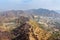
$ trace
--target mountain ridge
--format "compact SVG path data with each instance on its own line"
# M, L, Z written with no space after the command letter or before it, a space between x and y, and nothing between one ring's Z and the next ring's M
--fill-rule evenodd
M60 14L57 12L53 10L44 9L42 8L38 8L40 9L36 9L24 10L13 10L0 12L0 15L4 15L2 16L6 15L6 17L9 13L9 15L12 14L18 16L19 15L22 14L29 14L29 15L32 14L43 16L50 17L56 17L54 18L59 17L60 17ZM18 15L17 15L17 14L18 14ZM28 15L27 15L27 16L28 16Z

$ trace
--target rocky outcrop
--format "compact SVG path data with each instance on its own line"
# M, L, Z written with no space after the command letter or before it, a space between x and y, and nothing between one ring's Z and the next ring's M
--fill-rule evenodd
M47 39L51 36L50 32L48 32L40 28L38 24L34 21L29 21L29 22L24 24L13 30L12 31L13 37L15 37L11 40L49 40Z
M16 28L13 29L8 32L4 31L4 30L0 32L0 40L48 40L51 35L51 33L39 27L41 26L36 22L33 20L28 20L30 19L23 17L18 18L20 19L16 19L16 24L17 24ZM19 25L19 26L18 27L18 25Z

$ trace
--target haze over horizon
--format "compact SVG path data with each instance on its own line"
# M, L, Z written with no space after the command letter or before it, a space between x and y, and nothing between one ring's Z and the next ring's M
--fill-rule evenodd
M55 10L60 10L60 0L0 0L0 11L7 10L20 10L33 9L42 8L46 9Z

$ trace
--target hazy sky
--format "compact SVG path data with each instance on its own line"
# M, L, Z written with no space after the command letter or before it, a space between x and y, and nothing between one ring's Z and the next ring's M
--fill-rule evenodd
M11 10L15 9L19 10L20 9L30 9L39 8L43 8L55 10L60 10L60 0L0 0L0 10L9 10L13 9Z

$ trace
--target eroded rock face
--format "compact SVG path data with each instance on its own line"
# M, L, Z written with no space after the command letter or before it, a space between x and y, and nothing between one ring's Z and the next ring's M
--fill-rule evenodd
M0 40L46 40L50 37L50 33L40 28L38 24L35 22L32 21L25 23L14 29L10 32L12 34L9 34L9 32L0 32ZM12 37L12 38L11 39L11 37Z
M31 24L27 23L29 24L26 23L17 28L12 31L12 33L15 37L11 40L47 40L49 38L50 34L50 33L45 31L41 29L37 26L34 26L37 28L35 29Z
M20 26L21 26L13 30L12 33L15 36L14 39L11 40L30 40L30 38L29 37L31 35L30 32L33 32L33 30L32 30L30 25L26 23ZM35 36L33 35L33 36ZM33 38L34 38L34 37Z
M0 30L0 40L11 40L11 37L9 33L7 32L1 32Z
M39 29L39 28L36 27L36 29L33 29L35 28L30 25L26 23L24 24L13 30L12 30L11 34L12 33L10 37L10 34L7 32L0 32L0 40L47 40L49 36L48 37L49 34L48 33L44 31ZM12 36L13 35L15 36ZM11 38L12 37L14 38Z
M32 20L29 21L29 25L33 26L32 27L31 29L32 29L30 33L32 35L28 37L30 37L30 40L33 40L31 39L36 40L48 40L48 39L51 35L51 33L41 28L40 27L38 23Z

